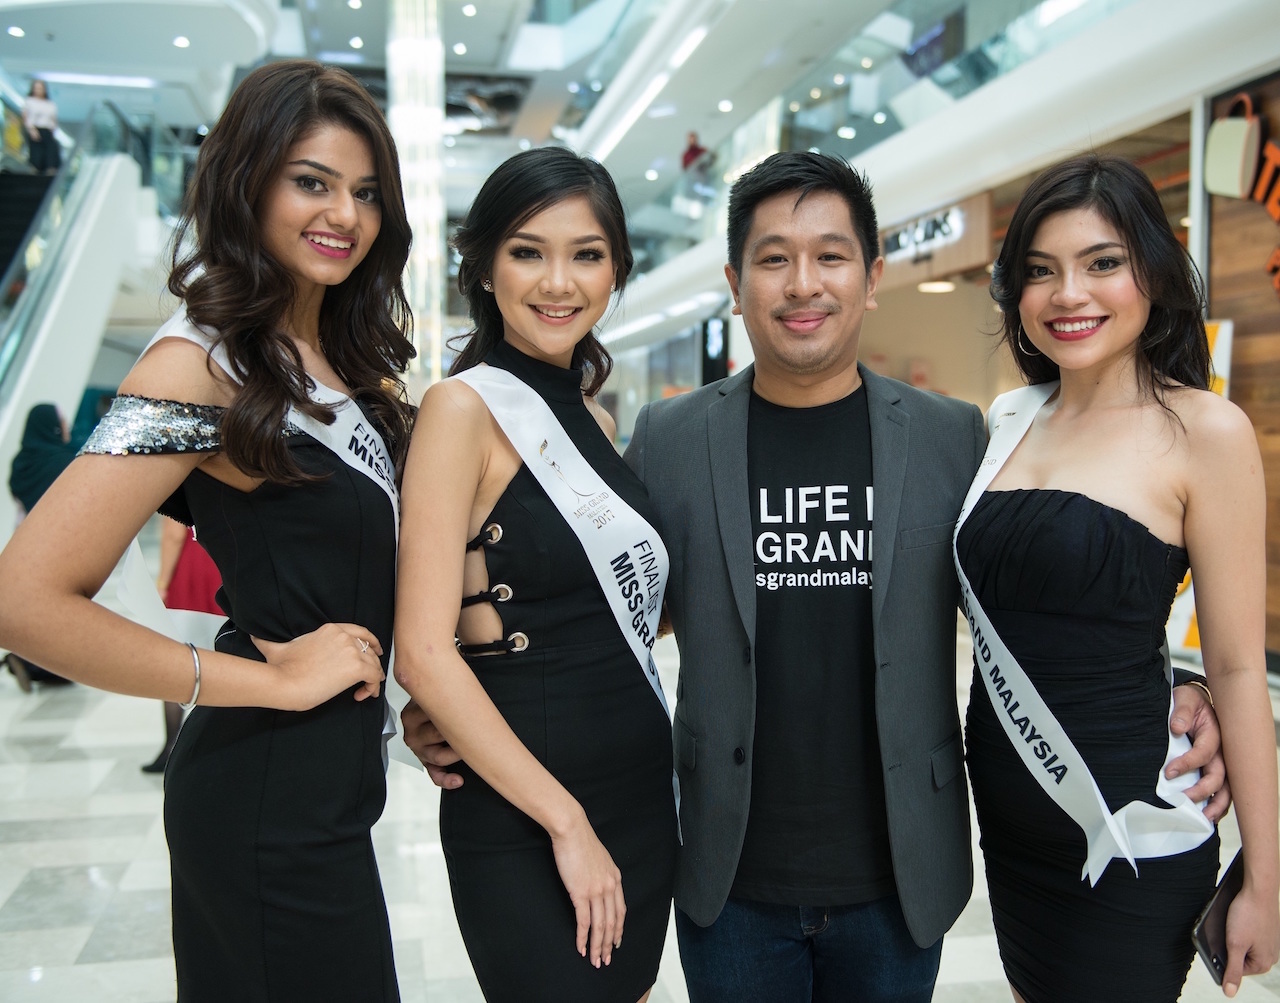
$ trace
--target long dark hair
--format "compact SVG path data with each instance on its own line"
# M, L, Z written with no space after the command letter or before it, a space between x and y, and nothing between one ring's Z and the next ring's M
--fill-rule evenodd
M239 389L221 424L222 450L245 473L283 484L309 480L289 454L280 432L290 405L324 423L333 422L333 408L310 400L309 383L298 349L280 327L293 305L296 287L288 271L264 249L258 217L266 191L278 177L290 148L318 127L333 123L365 137L372 151L380 189L381 227L367 254L344 283L325 289L319 321L320 340L330 365L382 424L397 462L406 448L411 415L401 374L415 353L409 337L413 321L401 282L411 240L399 175L398 154L383 114L365 89L349 73L306 60L270 63L249 73L232 95L222 115L201 146L186 207L174 240L169 290L184 301L188 317L225 346Z
M1171 228L1153 184L1139 168L1123 158L1086 153L1044 170L1029 186L1014 213L993 272L990 293L1003 312L1001 334L1023 376L1033 385L1059 379L1059 367L1043 354L1029 354L1022 346L1019 306L1025 282L1027 253L1041 223L1050 215L1068 210L1093 209L1117 231L1130 257L1137 287L1150 302L1149 319L1137 342L1136 369L1140 388L1161 400L1161 392L1180 384L1201 389L1209 387L1211 361L1203 317L1203 288L1197 270Z
M40 78L33 78L30 84L28 94L29 97L34 97L36 86L39 85L44 89L44 99L50 99L50 96L47 82Z
M481 283L491 276L494 259L502 243L532 217L558 203L577 196L585 196L609 244L615 268L615 286L620 293L635 263L627 235L625 213L612 178L600 163L560 147L542 147L516 154L498 167L484 183L451 242L462 258L458 278L459 291L467 298L474 326L450 369L450 376L477 365L503 337L503 320L493 294L484 290ZM570 365L584 370L584 392L593 396L606 380L612 368L611 356L591 331L575 347Z

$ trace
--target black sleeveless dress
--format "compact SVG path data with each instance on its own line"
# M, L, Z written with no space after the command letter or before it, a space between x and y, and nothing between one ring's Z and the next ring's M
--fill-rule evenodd
M340 1003L399 1000L389 927L370 831L384 808L386 790L381 750L385 697L355 702L352 689L307 712L196 706L183 725L165 773L165 823L171 858L173 935L179 1003ZM396 543L391 503L381 488L308 435L287 429L290 452L305 472L326 475L320 482L290 488L269 483L243 493L195 469L161 511L196 527L198 537L217 565L224 583L217 600L231 618L218 634L215 649L264 662L249 636L284 642L333 621L362 624L391 649ZM217 449L217 424L223 409L119 397L85 448L90 453L156 453Z
M989 491L980 499L957 537L957 555L978 599L1000 635L1085 759L1112 811L1135 799L1163 807L1154 787L1167 753L1169 692L1159 651L1171 603L1189 565L1185 549L1164 543L1124 513L1077 493L1048 490ZM1087 848L1082 830L1052 801L1022 764L999 723L982 679L974 676L967 721L967 755L1000 954L1010 981L1027 1002L1113 1000L1171 1003L1179 997L1192 957L1191 926L1215 886L1219 845L1217 832L1197 848L1175 856L1137 860L1138 876L1125 860L1112 860L1095 888L1081 878Z
M506 637L519 631L529 638L525 650L467 657L468 663L515 734L584 808L594 830L620 870L627 909L622 944L598 970L576 952L576 917L555 865L548 833L464 766L462 788L442 792L440 830L458 922L481 987L490 1003L634 1003L656 980L672 898L677 837L670 724L614 618L579 541L526 466L521 466L484 523L501 529L481 533L490 586L508 585L511 598L495 604ZM503 342L485 361L513 373L542 396L584 457L618 495L649 521L656 521L643 486L608 441L582 400L582 372L562 369L526 356Z

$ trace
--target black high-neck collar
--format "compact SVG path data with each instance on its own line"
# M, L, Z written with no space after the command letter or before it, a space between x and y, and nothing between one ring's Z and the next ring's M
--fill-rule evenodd
M583 370L578 369L566 369L524 354L504 340L495 345L486 356L485 363L511 372L546 398L572 403L582 403Z

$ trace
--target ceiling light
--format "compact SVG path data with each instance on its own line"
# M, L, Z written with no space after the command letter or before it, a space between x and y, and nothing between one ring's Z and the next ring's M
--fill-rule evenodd
M730 113L733 109L733 104L731 100L727 99L722 99L717 106L719 111L723 113Z
M1179 225L1184 228L1189 228L1191 225L1191 217L1188 215L1180 218Z
M676 105L669 103L651 106L645 116L651 119L657 119L674 116L678 111Z
M933 294L954 292L956 287L954 282L943 280L921 281L917 286L918 292Z
M808 148L808 152L815 154L821 153L820 148L816 146L812 146Z
M176 47L185 49L189 47L191 43L188 37L180 35L174 38L172 44Z
M350 9L356 10L361 9L362 5L362 0L347 0L347 4Z
M838 73L833 76L833 84L837 86L843 85L846 81L845 75L841 73Z
M454 53L459 56L462 56L466 54L468 50L464 42L458 42L453 45L452 49Z
M646 170L644 175L647 181L657 181L659 177L659 172L656 170L651 168Z
M15 26L11 26L7 29L7 33L11 36L21 38L25 36L25 32L21 27Z
M670 69L678 69L696 49L706 37L709 29L705 26L699 26L689 33L670 57L668 65Z
M666 319L665 313L650 313L604 333L600 339L602 343L607 344L652 326Z
M598 93L603 90L603 83L599 79L595 79L590 82L589 86L592 91Z
M520 150L526 151L532 148L532 141L527 138L521 138L518 143Z
M853 140L856 136L856 129L851 126L842 126L837 131L837 135L841 138L847 140Z
M789 109L792 113L796 113L800 111L801 106L798 101L793 101L789 103Z
M579 93L581 89L581 85L576 81L571 81L567 84L567 88L570 93L575 94Z
M810 90L809 95L811 99L816 100L820 99L822 95L821 89L817 87L814 87Z
M454 147L457 141L455 136L448 135L443 138L443 145L447 147Z
M873 61L871 57L863 57L861 60L861 64L862 68L866 69L870 69L873 65Z
M354 49L361 49L364 44L363 39L359 36L354 36L349 41L349 46Z
M467 2L461 9L462 14L467 17L472 17L476 16L477 10L476 5Z
M882 111L877 111L873 117L873 121L877 124L883 124L887 121L887 117L886 113Z

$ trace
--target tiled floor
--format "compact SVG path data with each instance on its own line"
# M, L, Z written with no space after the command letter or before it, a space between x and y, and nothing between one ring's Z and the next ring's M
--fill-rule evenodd
M168 940L168 868L161 819L161 779L138 772L162 743L160 705L73 686L22 694L7 674L0 678L0 999L12 1003L168 1003L173 1000L173 969ZM422 774L392 763L387 810L374 834L390 911L400 983L405 1003L479 1003L481 999L454 922L437 828L438 795ZM944 1003L1006 1003L1009 997L997 956L980 865L974 898L944 943L942 971L935 999ZM686 1003L674 937L670 938L652 1003ZM1280 972L1246 982L1238 1000L1280 1000ZM1197 964L1182 999L1202 1003L1223 998ZM665 676L675 674L674 646L664 641L659 657ZM1224 848L1239 845L1233 823L1223 827ZM967 700L967 677L961 672L957 698Z

